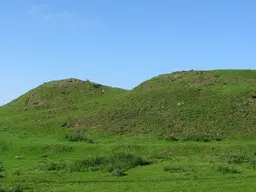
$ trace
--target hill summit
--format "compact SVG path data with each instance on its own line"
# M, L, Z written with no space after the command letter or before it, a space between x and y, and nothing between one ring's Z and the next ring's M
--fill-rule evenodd
M16 108L22 111L24 109L33 109L38 108L40 109L45 108L49 108L65 107L73 105L79 105L85 102L87 102L101 96L106 95L117 93L124 91L123 89L113 88L99 84L91 82L88 80L85 81L74 78L70 78L68 79L58 80L45 83L23 95L17 99L7 105L7 106Z

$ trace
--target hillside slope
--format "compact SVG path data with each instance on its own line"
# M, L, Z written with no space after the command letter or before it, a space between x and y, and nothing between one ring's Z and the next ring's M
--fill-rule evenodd
M75 128L82 127L89 129L93 128L100 133L100 131L117 134L149 134L155 136L186 136L199 136L206 135L213 138L252 137L256 136L256 71L250 70L217 70L213 71L184 71L161 75L144 82L132 90L128 91L122 89L114 88L76 79L67 79L59 81L54 81L46 83L32 90L8 104L0 108L0 124L5 127L9 128L18 129L17 128L35 132L48 130L50 134L52 130L59 131L63 127Z
M36 130L37 131L42 130L41 128L52 130L52 128L57 129L59 128L69 120L81 117L88 117L92 115L97 114L104 110L108 104L112 102L117 96L126 92L126 90L106 86L88 81L84 81L77 79L71 78L57 81L53 81L45 83L35 88L4 106L0 108L0 125L5 123L5 127L24 129L28 131Z
M40 108L53 108L70 106L74 105L78 106L83 103L90 102L90 100L95 100L96 98L100 98L102 102L107 97L123 92L124 90L117 88L113 88L99 84L93 83L89 81L84 81L77 79L71 78L57 81L53 81L45 83L42 85L32 90L13 101L6 105L5 108L11 108L19 111L28 110L32 110Z
M248 137L255 136L256 132L256 71L248 70L217 70L215 71L196 71L178 72L158 76L143 83L128 93L108 109L106 113L97 118L100 125L104 129L118 133L148 134L159 135L207 135L213 137Z

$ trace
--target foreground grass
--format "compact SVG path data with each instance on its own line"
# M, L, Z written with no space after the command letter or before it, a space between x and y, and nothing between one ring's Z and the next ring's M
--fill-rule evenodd
M256 177L256 141L223 141L219 142L215 141L208 142L182 141L170 141L130 136L102 137L101 139L96 135L87 133L94 142L90 143L84 141L74 142L67 140L63 140L63 136L56 136L25 138L20 138L18 133L17 135L6 132L1 132L0 141L0 160L5 170L0 185L6 191L100 191L255 191L256 187L255 181ZM20 159L15 156L24 157Z

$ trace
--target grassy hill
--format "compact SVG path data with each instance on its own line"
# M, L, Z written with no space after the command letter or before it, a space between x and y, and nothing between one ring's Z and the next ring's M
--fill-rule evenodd
M256 130L256 71L250 70L217 70L213 71L184 71L161 75L144 82L132 90L128 91L101 85L76 79L68 79L46 83L34 89L0 109L0 113L10 116L22 115L27 117L16 119L19 124L28 124L32 123L35 131L37 126L46 128L53 127L56 129L60 128L63 124L67 124L71 127L84 127L89 129L96 126L99 132L108 132L116 134L148 134L159 137L210 137L214 139L219 138L254 137ZM25 115L29 113L29 118ZM28 128L32 126L25 126Z
M6 105L0 108L0 191L7 192L19 191L23 192L66 191L169 191L239 191L255 191L256 187L256 141L249 138L255 136L256 110L255 88L256 82L256 71L244 70L225 70L221 71L190 71L161 75L144 82L134 89L129 91L97 84L92 82L75 79L48 82L32 90ZM242 137L247 139L238 139Z
M85 107L82 109L86 109L86 104L94 102L98 99L99 101L104 102L109 102L107 101L110 97L125 91L118 88L113 88L99 84L94 83L89 81L83 81L75 78L66 79L57 81L53 81L46 83L32 90L13 101L5 106L3 107L6 109L11 108L15 111L22 112L32 110L54 108L66 107L70 106L74 106Z
M221 137L225 138L230 137L247 137L254 136L256 132L256 71L248 70L219 70L215 71L191 71L177 72L158 76L151 79L139 85L139 86L127 93L109 108L99 119L101 120L100 125L106 129L119 133L148 134L160 135L189 136L198 136L207 135L214 138Z
M0 107L0 124L5 124L5 127L13 129L17 129L29 132L33 131L36 132L42 132L49 131L50 135L52 130L58 131L68 120L80 117L89 117L102 111L118 96L124 94L126 90L102 85L88 81L84 81L77 79L72 78L63 80L47 82L23 95L13 101L2 107Z

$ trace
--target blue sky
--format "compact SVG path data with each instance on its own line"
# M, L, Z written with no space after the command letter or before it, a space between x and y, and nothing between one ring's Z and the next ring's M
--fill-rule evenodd
M88 78L92 81L108 85L130 89L147 79L162 73L168 73L179 70L201 69L256 68L256 1L252 0L130 0L48 0L41 1L23 0L2 0L0 4L0 91L0 105L8 102L44 82L52 80L73 77L83 79Z

